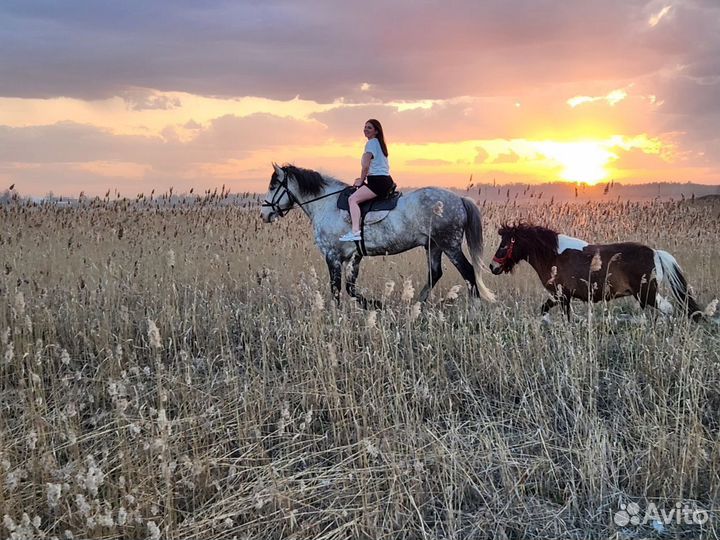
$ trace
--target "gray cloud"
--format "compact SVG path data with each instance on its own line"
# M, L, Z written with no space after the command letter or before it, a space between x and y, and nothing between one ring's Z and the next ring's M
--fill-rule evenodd
M324 128L321 124L261 114L245 117L223 116L204 126L192 123L196 136L186 143L177 136L173 127L165 128L162 136L117 135L94 126L65 122L46 126L16 127L0 126L0 178L17 185L21 193L44 194L51 190L66 194L105 192L109 187L118 188L124 195L132 195L155 187L160 190L173 186L180 190L229 182L237 189L263 190L267 180L248 182L249 178L269 178L271 170L255 171L242 170L241 166L230 165L228 170L237 171L233 178L214 179L209 171L214 166L245 158L254 151L280 145L312 144L323 136ZM134 178L122 177L120 171L129 166L135 169Z
M176 136L172 127L165 128L165 138L134 135L115 135L108 131L94 126L65 122L47 126L16 127L0 126L0 162L51 163L67 163L93 161L118 161L166 165L173 163L211 162L243 157L253 150L281 145L311 144L318 141L324 130L321 124L264 114L254 114L243 118L230 115L217 118L204 128L196 129L199 133L190 142L183 142Z
M131 110L146 110L155 109L166 110L179 108L182 104L179 98L170 97L147 89L129 89L120 93L120 97L122 97Z
M591 0L580 3L540 0L442 2L437 0L343 4L341 8L331 0L248 2L141 2L101 3L70 1L61 3L14 0L0 4L0 16L4 22L0 35L0 95L32 97L71 96L89 100L122 94L132 87L220 96L262 96L285 100L296 96L326 102L342 96L351 101L368 98L360 89L361 82L372 83L370 94L379 99L445 98L460 95L505 95L525 89L570 80L591 80L642 76L686 55L717 32L712 23L720 8L709 2L684 2L654 29L647 30L648 9L646 0Z
M195 133L189 144L179 137L181 126L169 126L157 137L117 136L103 129L71 123L21 128L0 127L0 162L58 164L97 160L148 163L155 174L170 174L193 163L216 162L246 156L255 149L333 141L362 144L362 125L369 116L382 120L391 146L395 142L416 144L474 139L552 136L583 131L583 127L617 123L629 135L646 132L652 137L676 132L682 145L708 163L718 164L720 103L720 4L715 0L677 0L654 28L647 22L667 4L661 0L589 0L575 3L556 0L462 0L450 3L439 0L408 0L338 4L332 0L246 2L173 0L106 2L8 0L0 4L0 96L34 98L65 96L91 100L120 95L131 109L167 109L182 105L159 92L178 91L217 97L259 96L276 99L305 98L327 103L341 97L353 107L338 106L305 122L268 115L219 118L204 126L191 121L181 128ZM612 89L633 86L627 99L612 108L602 101L570 109L564 101L574 95L602 96ZM399 111L386 102L415 99L450 99L429 108ZM663 104L653 110L640 96L654 94Z
M63 122L49 126L14 127L0 126L0 162L47 163L68 163L90 161L146 161L148 157L159 153L164 143L160 137L116 136L105 130L96 127L67 122Z

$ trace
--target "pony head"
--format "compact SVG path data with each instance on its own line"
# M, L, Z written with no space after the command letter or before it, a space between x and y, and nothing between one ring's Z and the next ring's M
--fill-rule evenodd
M529 260L529 257L541 260L554 257L557 252L558 242L558 232L542 226L521 222L511 225L505 224L497 231L501 238L501 242L490 266L492 273L496 275L512 271L517 263L524 260Z
M517 263L522 259L519 252L515 236L516 228L515 226L504 225L497 231L501 238L500 244L490 264L490 270L495 275L511 272Z

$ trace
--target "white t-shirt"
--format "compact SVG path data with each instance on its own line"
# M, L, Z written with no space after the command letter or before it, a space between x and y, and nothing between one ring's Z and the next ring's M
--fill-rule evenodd
M365 146L364 152L368 152L372 154L373 158L370 164L368 175L390 175L388 158L383 153L379 142L376 137L368 140Z

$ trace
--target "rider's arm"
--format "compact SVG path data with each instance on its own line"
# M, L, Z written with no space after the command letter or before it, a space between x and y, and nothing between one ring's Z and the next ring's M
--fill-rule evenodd
M362 155L361 162L361 172L360 177L355 180L355 185L358 186L362 185L366 178L367 177L371 161L373 157L372 153L366 152Z

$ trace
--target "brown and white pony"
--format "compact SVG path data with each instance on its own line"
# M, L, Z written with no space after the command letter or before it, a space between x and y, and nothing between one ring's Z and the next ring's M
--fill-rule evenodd
M653 249L640 243L589 244L582 240L564 235L545 227L522 223L502 226L497 233L501 236L501 242L490 266L492 273L498 275L512 271L516 264L525 259L534 269L545 287L552 295L542 306L542 315L561 302L569 319L571 298L595 302L633 295L644 309L647 304L667 314L673 313L673 306L658 293L658 283L665 281L669 284L674 298L693 321L698 321L703 315L702 310L688 288L687 282L676 259L669 252Z

